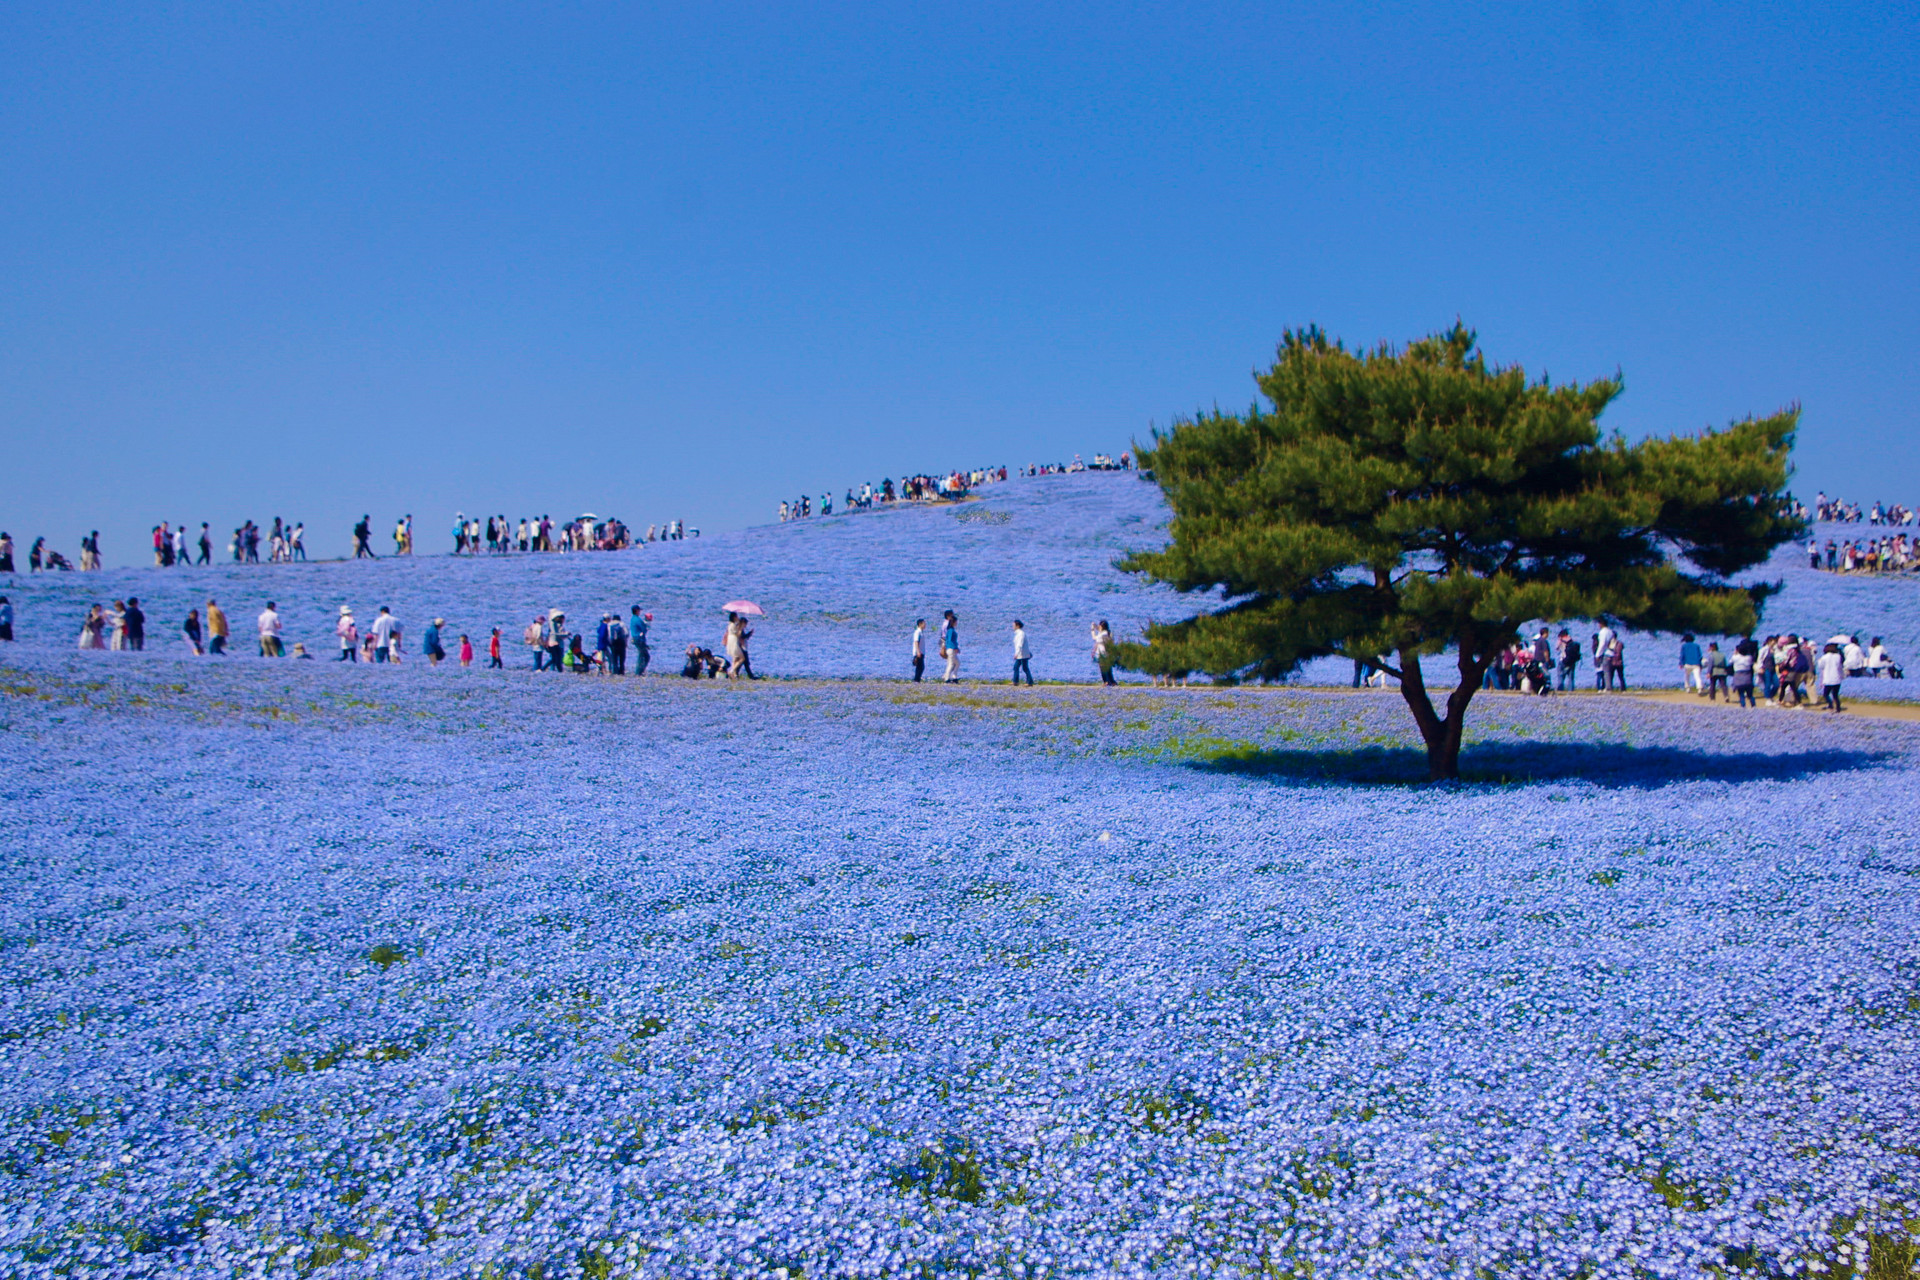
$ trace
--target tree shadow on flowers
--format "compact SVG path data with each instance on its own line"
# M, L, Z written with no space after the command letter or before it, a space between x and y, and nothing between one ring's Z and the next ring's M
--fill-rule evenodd
M1726 753L1602 742L1576 743L1483 742L1462 748L1459 785L1513 785L1565 781L1611 788L1655 788L1689 780L1730 783L1803 781L1824 775L1849 773L1884 765L1898 758L1894 752L1831 750ZM1422 748L1369 746L1350 749L1263 749L1239 742L1213 751L1181 755L1176 761L1191 769L1308 785L1427 785L1427 755Z

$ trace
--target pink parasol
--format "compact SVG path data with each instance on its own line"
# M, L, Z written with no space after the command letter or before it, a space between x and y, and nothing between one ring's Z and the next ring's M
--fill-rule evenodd
M760 606L750 600L737 600L726 603L722 607L723 611L751 616L764 617L764 611Z

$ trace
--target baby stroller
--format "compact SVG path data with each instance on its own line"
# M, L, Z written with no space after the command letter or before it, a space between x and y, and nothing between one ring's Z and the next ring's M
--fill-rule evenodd
M49 549L45 554L45 566L46 570L73 571L73 565L59 552Z

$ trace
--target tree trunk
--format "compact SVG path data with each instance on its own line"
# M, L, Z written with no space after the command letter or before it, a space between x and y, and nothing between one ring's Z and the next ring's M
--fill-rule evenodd
M1403 649L1400 654L1401 691L1419 727L1428 751L1430 781L1455 780L1458 776L1458 761L1466 711L1491 658L1481 659L1463 642L1458 663L1462 680L1447 699L1447 715L1443 718L1437 713L1425 685L1418 654Z
M1429 760L1429 781L1454 780L1458 778L1458 761L1465 717L1450 715L1437 724L1437 733L1425 737Z

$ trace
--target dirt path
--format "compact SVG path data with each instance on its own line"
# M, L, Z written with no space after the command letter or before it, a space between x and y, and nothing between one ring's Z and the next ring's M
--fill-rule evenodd
M1864 701L1848 698L1842 686L1843 715L1899 721L1920 722L1920 704ZM1725 707L1731 710L1734 704L1711 702L1697 695L1676 690L1664 691L1635 692L1625 695L1646 701L1707 707ZM1764 712L1790 711L1792 708L1768 707L1763 704L1757 709Z

